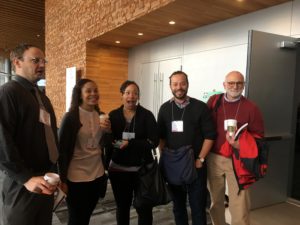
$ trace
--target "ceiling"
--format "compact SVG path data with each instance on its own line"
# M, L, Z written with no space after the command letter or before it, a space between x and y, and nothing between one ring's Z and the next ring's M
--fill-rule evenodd
M19 43L28 43L33 44L43 49L45 44L44 43L45 37L44 33L45 19L44 0L0 0L0 54L6 54Z
M164 37L189 30L202 26L225 20L262 9L286 2L290 2L290 0L177 0L168 5L148 14L100 36L92 40L107 45L112 45L125 48L129 48L151 41ZM170 20L176 21L176 25L169 25ZM136 35L142 31L142 36ZM119 41L120 43L116 45L115 41Z
M168 5L102 35L94 40L102 44L111 45L116 45L115 41L121 41L117 46L128 48L139 45L143 43L206 25L238 16L275 5L291 1L289 0L245 0L241 1L235 0L177 0ZM15 47L18 43L23 42L34 44L44 49L45 31L45 17L44 0L0 0L0 53L7 53L11 48ZM174 20L176 24L172 26L167 24L170 20ZM138 36L137 32L143 32L143 36Z

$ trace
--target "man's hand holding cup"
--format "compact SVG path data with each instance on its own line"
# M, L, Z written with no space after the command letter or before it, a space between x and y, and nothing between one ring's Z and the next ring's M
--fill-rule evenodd
M44 175L44 179L48 185L47 184L47 188L48 188L50 192L54 193L54 192L59 184L60 182L60 176L58 174L49 172Z
M237 130L237 120L233 119L229 119L225 120L225 128L227 131L226 135L226 139L229 143L229 144L233 146L234 148L239 149L239 144L238 140L235 140L235 133Z

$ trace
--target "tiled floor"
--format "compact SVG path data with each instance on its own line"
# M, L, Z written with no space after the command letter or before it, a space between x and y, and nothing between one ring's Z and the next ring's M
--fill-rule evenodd
M251 225L300 225L300 206L298 205L293 204L289 203L281 203L279 204L278 204L262 208L254 210L251 214Z
M282 203L274 205L254 210L251 213L251 225L300 225L300 206L295 204L287 203ZM112 194L109 188L105 199L99 202L96 210L95 210L90 222L90 225L116 225L115 216L115 207ZM154 220L153 225L174 225L173 215L172 210L172 204L169 204L165 206L160 206L153 209ZM67 225L67 211L65 207L62 207L60 211L56 212L53 216L53 225ZM131 211L131 225L137 225L137 217L136 213L133 208ZM230 214L227 210L226 217L229 222L230 219ZM208 214L208 225L211 224L210 219Z
M300 225L300 205L297 201L298 204L288 203L282 203L254 210L251 213L251 225ZM112 194L109 187L108 191L105 199L99 203L97 208L94 212L94 214L91 219L90 225L116 225L115 218L115 207ZM167 205L154 208L153 212L154 218L154 225L174 225L172 210L172 204ZM67 225L67 211L65 206L62 206L59 211L53 214L53 225ZM137 225L137 218L134 208L131 212L131 225ZM231 216L227 210L226 214L228 219ZM208 224L211 224L208 215ZM1 181L1 175L0 177L0 183Z
M113 196L110 188L109 187L106 196L104 200L99 202L90 221L90 225L116 225L115 214L115 206ZM175 224L173 218L172 207L171 203L164 206L155 207L153 210L153 224L173 225ZM53 215L53 225L67 225L67 212L66 207L63 207ZM132 208L130 218L131 216L131 225L137 225L137 215L134 208ZM208 224L211 224L209 216L208 217Z
M163 206L157 207L153 209L153 213L154 219L153 224L174 225L173 217L171 209L171 205L166 205L168 206ZM115 214L115 210L110 210L104 211L100 210L96 210L96 212L92 217L90 223L90 225L116 225ZM63 225L67 224L66 221L66 217L61 214L55 214L53 220L53 225ZM132 209L131 212L131 225L137 225L137 215L134 209ZM59 220L58 218L60 218L60 222Z
M300 207L289 203L281 203L275 205L255 210L251 212L251 225L300 225ZM166 206L153 209L154 216L154 225L174 225L173 217L170 204ZM115 218L115 212L112 208L112 210L103 211L99 211L94 214L91 219L90 225L116 225ZM66 225L66 217L62 217L61 215L54 215L53 220L53 225ZM137 225L137 220L136 213L132 209L131 216L131 225ZM61 221L57 218L60 217Z

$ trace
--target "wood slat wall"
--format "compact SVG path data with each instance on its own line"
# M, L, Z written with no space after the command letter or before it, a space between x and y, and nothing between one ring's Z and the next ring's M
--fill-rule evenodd
M90 41L92 42L87 42L86 53L86 77L95 81L100 91L100 106L101 110L107 113L121 105L121 95L119 91L119 88L122 82L124 82L128 77L128 50L126 49L103 45Z

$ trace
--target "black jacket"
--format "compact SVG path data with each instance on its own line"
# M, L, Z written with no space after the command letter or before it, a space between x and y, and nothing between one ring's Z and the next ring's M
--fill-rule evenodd
M76 143L77 134L82 125L80 121L79 114L79 109L78 109L66 113L63 118L58 132L59 144L59 152L60 154L58 162L59 166L59 171L61 178L62 181L65 182L67 177L68 168L74 152L75 143Z
M24 78L20 76L16 76L13 81L8 82L0 87L0 169L5 171L5 173L21 186L33 176L42 175L46 172L56 169L49 159L48 150L46 141L44 125L39 120L39 113L40 107L34 93L34 85ZM55 138L57 139L56 131L57 131L55 114L50 101L45 94L40 93L41 99L45 107L51 118L51 124Z
M135 138L130 140L128 146L124 149L120 150L115 148L110 148L110 154L113 161L118 164L125 166L139 166L145 163L153 161L152 153L151 151L158 146L159 138L158 140L157 124L155 119L152 113L148 110L139 105L138 105L136 110L136 114L132 120L130 127L131 133L134 129ZM112 133L114 140L118 140L122 139L122 134L124 130L126 125L126 121L123 112L123 105L117 109L113 110L109 115L111 123Z

